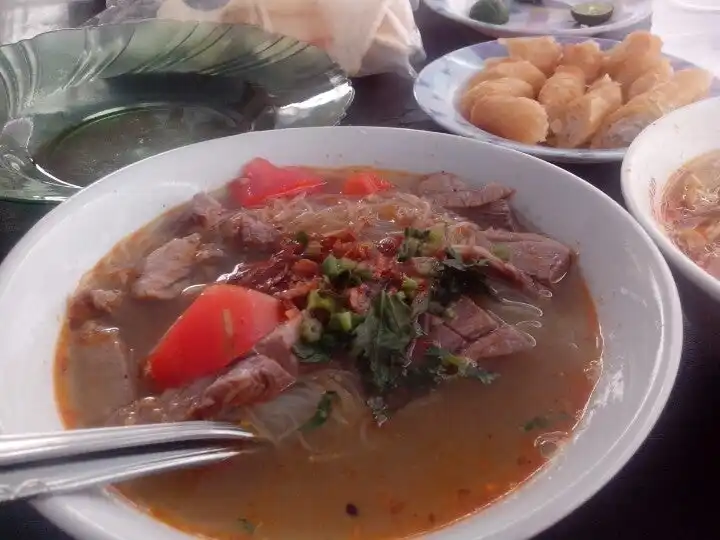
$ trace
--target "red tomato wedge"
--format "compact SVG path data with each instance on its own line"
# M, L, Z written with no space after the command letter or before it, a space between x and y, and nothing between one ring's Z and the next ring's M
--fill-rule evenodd
M249 207L260 205L272 198L285 197L318 190L325 184L324 180L318 175L303 167L277 167L264 158L255 158L246 164L240 177L229 183L229 191L232 198L242 206Z
M147 363L148 373L159 389L163 389L181 386L200 378L217 372L238 357L250 351L253 346L283 321L281 302L271 296L238 286L222 284L208 286L173 324L150 354Z
M342 193L347 195L364 196L393 188L391 183L373 173L367 172L359 172L351 175L346 181L343 186Z

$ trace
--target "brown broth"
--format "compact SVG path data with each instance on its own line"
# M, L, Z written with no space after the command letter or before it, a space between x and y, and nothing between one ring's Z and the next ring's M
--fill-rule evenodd
M720 150L715 150L704 154L690 161L674 172L666 185L662 194L658 218L675 244L696 263L715 277L720 278Z
M244 519L257 527L252 538L310 540L349 538L386 539L414 536L442 527L473 513L522 484L546 462L556 444L568 436L583 413L600 370L602 343L594 303L578 270L573 267L550 300L541 301L542 327L529 326L525 329L537 339L537 346L530 352L486 361L483 365L501 376L487 387L477 381L457 380L441 385L434 393L402 410L381 428L374 427L368 414L358 426L329 425L303 436L307 447L294 437L276 448L237 458L217 465L141 479L118 486L119 492L146 512L189 533L217 539L249 538ZM169 302L152 310L130 304L117 323L130 347L140 359L182 310L188 301ZM71 350L73 334L66 326L58 351L56 366L56 389L63 418L68 428L93 424L81 391L73 387L76 376ZM525 309L495 303L485 305L510 323L539 318ZM401 185L411 181L408 174L393 177Z

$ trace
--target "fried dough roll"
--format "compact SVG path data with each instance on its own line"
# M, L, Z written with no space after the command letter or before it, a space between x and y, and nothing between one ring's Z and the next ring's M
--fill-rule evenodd
M573 66L559 66L554 75L550 77L540 91L538 97L538 102L544 106L547 112L550 123L559 118L571 102L584 94L586 89L584 72L580 68Z
M671 79L674 74L674 70L669 60L664 58L654 66L645 72L632 83L627 93L627 100L631 99L650 90L654 87Z
M562 48L552 36L544 36L540 37L530 37L504 38L498 39L499 43L506 47L509 56L514 59L525 60L530 62L547 76L552 75L560 61L562 54Z
M516 60L509 57L491 57L483 59L483 69L489 69L497 65L504 63L508 63L516 61Z
M458 108L460 112L465 118L470 119L470 113L474 104L477 99L493 95L502 95L520 97L533 98L534 94L533 87L527 82L520 79L512 78L500 78L483 81L465 91L460 99Z
M586 84L590 84L596 80L600 75L604 66L605 56L596 41L588 40L581 43L575 44L565 44L562 49L562 58L560 64L562 66L574 66L584 71Z
M576 148L588 142L608 115L620 107L622 103L622 92L619 84L611 80L608 76L604 76L593 84L584 95L572 101L561 116L551 124L551 129L556 136L557 147L568 148Z
M526 144L536 144L542 142L546 139L548 130L548 118L544 107L532 99L521 97L497 95L492 95L476 100L471 111L470 118L471 123L484 130L495 135Z
M678 71L668 82L657 85L649 91L635 97L604 120L602 125L593 138L591 144L591 148L620 148L627 147L638 134L651 123L674 110L699 100L706 96L709 90L712 80L711 74L705 70L697 68Z
M530 84L533 88L534 93L533 97L540 91L546 80L545 75L536 67L532 63L522 60L517 61L499 63L488 69L484 69L469 79L467 87L468 89L484 81L493 79L506 78L512 78L524 80Z
M650 68L661 56L662 40L657 36L653 35L646 31L635 31L630 34L620 43L611 49L606 55L604 65L604 71L614 79L622 84L627 81L634 82L633 75L637 78L646 70Z

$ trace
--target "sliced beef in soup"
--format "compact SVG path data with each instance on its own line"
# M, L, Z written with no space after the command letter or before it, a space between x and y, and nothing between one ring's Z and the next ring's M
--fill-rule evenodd
M449 352L459 354L475 361L485 358L497 356L503 356L528 350L535 346L532 337L512 326L505 324L501 319L478 306L467 297L461 297L459 301L452 305L449 310L450 314L443 319L433 316L429 316L429 329L427 333L427 339Z
M517 233L490 229L485 232L485 237L496 254L503 255L506 260L517 268L544 283L554 283L560 280L567 272L571 261L572 252L568 247L552 239L533 233Z
M530 296L536 296L544 289L535 281L531 275L500 257L492 247L486 247L482 245L460 245L452 247L463 257L478 260L487 266L486 274L488 278L492 278L508 282Z
M518 229L518 225L509 202L505 199L501 199L496 201L488 203L479 208L474 209L473 218L477 224L484 228L504 229L510 231L514 231Z
M242 210L233 214L222 223L220 227L225 238L236 243L236 245L250 249L256 249L260 248L272 251L279 243L281 236L278 230L270 224L264 223L259 219L249 214L246 211Z
M497 184L489 184L475 188L470 187L467 183L453 175L444 172L426 176L418 185L419 194L432 200L441 206L452 208L464 208L479 207L511 197L514 193L513 189Z
M438 193L451 193L465 191L471 189L465 181L453 174L441 172L429 174L423 177L418 181L417 188L418 193L423 196L430 197Z
M438 205L465 214L470 210L473 221L483 228L505 229L511 231L517 230L518 225L509 202L515 191L499 184L490 183L479 188L470 188L468 184L453 175L445 173L436 173L425 177L418 185L418 192Z
M152 423L194 420L231 420L237 417L237 410L242 407L270 401L295 383L296 377L289 373L275 360L261 355L253 355L238 362L225 372L217 376L200 379L184 387L169 389L157 395L141 398L121 407L108 416L107 425L130 425L140 423Z
M298 361L291 350L291 346L298 339L300 319L296 318L278 327L259 342L249 356L240 359L216 375L201 378L181 387L167 390L158 396L141 398L120 409L108 419L113 425L198 419L219 420L232 416L233 410L239 407L265 402L275 397L295 383L298 373Z
M68 308L68 318L72 325L79 325L91 318L106 314L110 314L121 304L123 297L123 293L119 290L91 289L85 290L81 290L70 300Z
M275 360L263 355L254 355L235 364L230 370L213 381L204 391L196 409L193 411L193 415L202 418L222 418L228 416L239 407L270 401L295 383L295 377L289 373Z
M440 206L451 209L472 208L482 207L498 201L494 197L494 186L486 186L488 187L475 190L456 191L444 193L433 193L429 198L434 202ZM490 190L490 194L485 192Z
M293 376L297 376L299 368L298 360L292 351L293 346L300 338L301 317L294 317L285 323L279 326L255 345L254 350L258 354L267 356L275 360L282 368Z
M190 203L189 212L191 222L195 223L202 229L208 231L216 229L226 215L227 211L218 200L205 193L201 193L194 196Z
M252 288L259 291L269 293L276 293L288 289L293 279L292 269L299 258L294 249L283 249L266 260L240 263L229 273L219 277L219 281Z
M58 352L58 387L75 426L124 425L204 419L238 423L267 437L278 445L229 465L229 476L205 471L215 483L203 486L200 500L185 483L155 492L162 479L151 479L146 490L134 485L126 491L135 502L175 516L181 507L186 530L211 538L236 537L238 512L264 525L267 538L317 538L301 515L329 523L328 538L351 537L346 515L333 516L337 500L364 506L360 516L378 516L375 474L395 478L388 486L406 486L415 506L447 523L491 501L483 486L499 481L506 489L530 475L543 462L530 438L520 427L532 416L569 402L566 421L554 427L568 432L587 401L589 366L599 360L597 321L570 248L539 233L522 231L511 209L513 190L491 182L478 188L447 172L420 176L365 170L316 171L300 167L277 167L264 160L254 160L226 187L213 194L202 194L120 243L83 281L68 306L68 320ZM409 537L428 529L409 514L376 521L358 535L364 538ZM292 504L272 488L280 482L294 493L309 490L310 507L302 500ZM281 499L288 512L278 516L260 486ZM457 492L480 492L466 508L457 506ZM438 440L448 441L451 458L439 460ZM472 460L481 454L498 465L478 468ZM337 481L358 465L352 481ZM425 478L435 486L429 490L417 483ZM505 472L532 462L515 475Z
M201 235L196 233L182 238L176 238L169 241L149 254L141 265L139 276L133 285L132 290L133 295L138 298L155 299L170 299L178 296L183 289L189 285L187 278L191 275L202 240Z
M449 307L450 314L446 323L449 327L466 340L474 340L488 333L497 328L498 324L497 320L467 297L462 297Z
M503 324L490 332L471 343L460 351L459 354L473 360L477 361L486 358L502 356L529 350L534 347L535 341L532 337L513 326Z
M436 343L440 347L452 353L456 352L467 344L464 338L445 324L444 320L439 317L431 315L426 315L427 325L427 340L432 343Z

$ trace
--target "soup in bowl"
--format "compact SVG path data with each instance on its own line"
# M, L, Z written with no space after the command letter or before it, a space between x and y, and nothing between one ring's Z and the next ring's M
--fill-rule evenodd
M275 443L216 465L133 481L113 488L38 502L41 511L80 538L163 538L401 538L426 534L443 538L523 538L536 533L585 500L618 470L647 434L665 402L677 368L681 344L681 316L675 287L666 265L643 231L613 201L569 173L520 153L450 136L390 129L322 128L255 134L209 142L165 154L115 173L62 205L24 239L1 269L0 314L11 308L13 294L44 302L14 310L4 331L10 344L0 419L4 432L206 419L238 423ZM36 406L22 409L17 403L31 396Z
M265 538L316 538L319 521L330 538L403 538L440 528L504 495L533 474L567 438L581 418L601 370L602 338L594 304L575 260L582 255L557 240L526 229L511 206L515 190L497 183L473 185L448 172L418 174L369 168L323 169L278 166L258 157L245 164L238 178L211 193L201 193L122 241L87 274L71 298L56 358L56 388L63 420L69 428L202 419L238 423L277 444L218 466L133 482L118 489L133 502L185 530L216 538L241 535L239 524Z
M674 266L714 298L720 299L720 256L717 230L720 226L718 195L720 191L720 128L715 120L720 120L720 99L713 98L678 110L648 127L631 146L622 166L622 189L628 208L653 238Z

